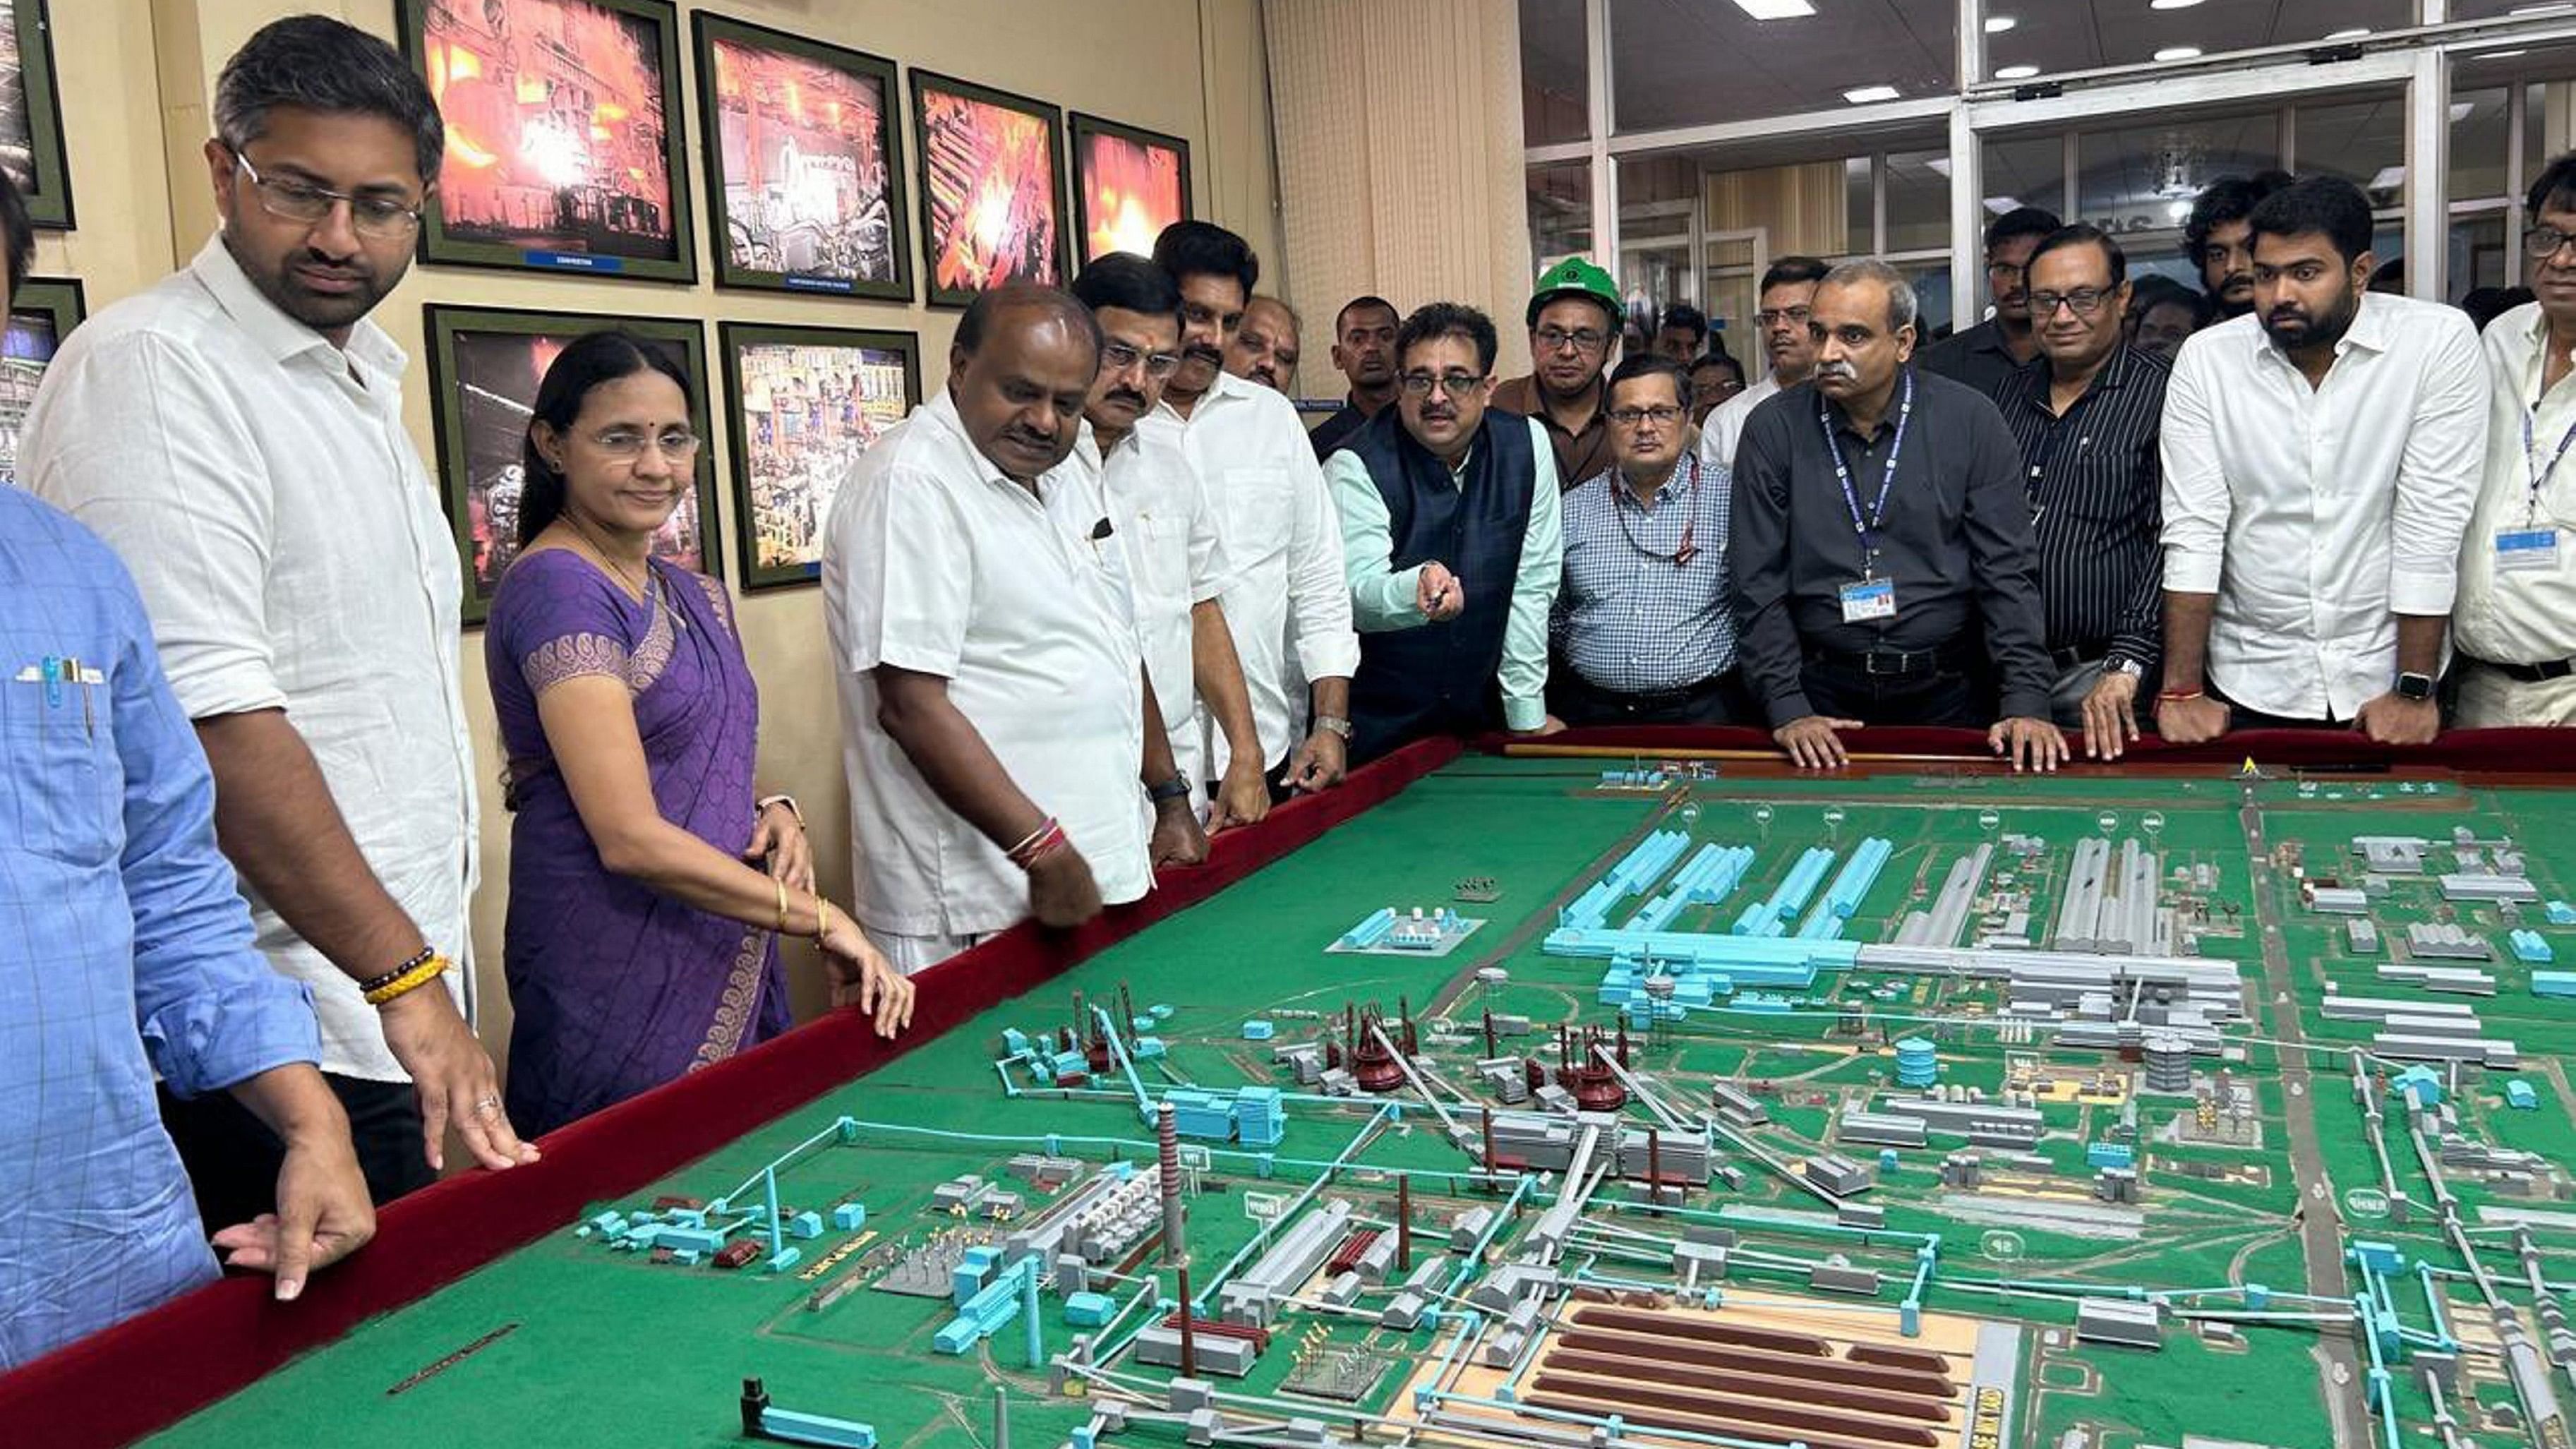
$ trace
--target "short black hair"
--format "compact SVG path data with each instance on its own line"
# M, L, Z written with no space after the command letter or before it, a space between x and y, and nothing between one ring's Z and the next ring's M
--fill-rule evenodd
M2148 280L2170 280L2151 276L2141 279L2141 287L2132 297L2132 314L2141 320L2158 307L2181 306L2191 313L2192 328L2196 331L2209 326L2215 319L2215 304L2207 294L2175 284L2171 290L2159 289L2148 293L2143 284Z
M2061 229L2062 223L2056 214L2037 207L2020 206L2005 212L1988 225L1983 236L1983 248L1990 252L2007 242L2024 237L2045 237Z
M2028 264L2034 268L2041 257L2054 250L2090 244L2099 246L2107 258L2111 288L2115 290L2127 279L2125 252L2110 235L2094 225L2079 222L2056 229L2047 235L2033 251Z
M269 111L283 107L337 115L369 115L389 120L412 135L417 173L426 187L438 181L446 134L436 101L422 77L385 41L334 18L309 13L276 20L258 30L225 63L217 83L213 114L217 137L237 154L264 135Z
M1703 344L1710 333L1708 318L1699 308L1686 302L1675 302L1664 309L1659 326L1664 329L1679 328L1690 332Z
M2209 233L2217 227L2249 219L2257 206L2274 193L2293 183L2289 173L2268 169L2251 177L2228 175L2214 180L2195 197L2185 224L2185 256L2196 266L2200 265Z
M2335 176L2319 175L2299 180L2268 195L2248 217L2253 238L2324 234L2347 266L2372 248L2373 213L2366 195L2351 182Z
M1247 241L1237 234L1206 221L1187 219L1169 224L1157 237L1151 259L1181 283L1196 275L1215 275L1232 278L1240 284L1247 306L1254 293L1260 273L1258 258Z
M1743 364L1736 358L1723 352L1712 351L1701 355L1692 361L1686 370L1694 374L1704 368L1720 368L1731 372L1740 385L1745 379Z
M1077 276L1069 290L1074 297L1095 313L1104 308L1114 308L1137 313L1178 318L1183 308L1178 284L1170 272L1145 258L1126 252L1111 252L1091 261Z
M535 424L541 423L558 435L570 433L590 394L600 386L648 371L660 373L675 384L694 409L699 399L686 372L665 346L614 326L582 334L557 354L541 380L530 410L530 425L521 442L523 485L519 512L517 544L525 549L565 511L568 480L545 457L535 442Z
M2562 210L2576 210L2576 151L2569 151L2551 159L2531 184L2525 200L2527 222L2536 223L2541 210L2553 205Z
M960 318L952 343L961 354L971 357L980 349L994 316L1003 311L1024 306L1072 321L1087 334L1096 354L1104 342L1103 334L1089 307L1062 289L1035 283L1008 283L976 294Z
M1437 302L1423 305L1403 320L1396 335L1395 350L1398 365L1417 344L1446 336L1469 340L1476 351L1480 372L1491 375L1498 351L1498 336L1490 316L1474 306L1452 302Z
M1756 296L1780 286L1821 283L1830 268L1821 259L1804 255L1788 255L1774 260L1761 275Z
M4 168L0 168L0 254L5 254L7 268L6 287L0 290L0 312L6 312L33 265L34 257L33 226L22 191Z
M1642 352L1625 357L1609 374L1603 397L1605 402L1622 382L1648 376L1665 376L1671 379L1679 405L1686 410L1691 406L1694 392L1687 368L1661 353ZM1710 360L1703 356L1701 364Z
M1403 315L1392 303L1379 296L1368 294L1353 299L1345 304L1336 315L1334 333L1336 341L1349 324L1354 313L1384 311L1400 325Z

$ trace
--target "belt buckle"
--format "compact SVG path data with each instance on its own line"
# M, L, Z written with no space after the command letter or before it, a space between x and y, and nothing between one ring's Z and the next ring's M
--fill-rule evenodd
M1868 651L1863 656L1865 674L1872 676L1901 676L1906 672L1905 665L1906 656L1900 651ZM1881 660L1894 660L1893 667L1881 668Z

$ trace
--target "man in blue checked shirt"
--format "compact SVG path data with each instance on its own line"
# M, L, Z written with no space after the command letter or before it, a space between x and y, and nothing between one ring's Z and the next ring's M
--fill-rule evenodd
M1560 667L1550 670L1550 709L1570 725L1764 723L1736 673L1736 633L1727 553L1730 480L1727 470L1686 446L1693 386L1680 364L1658 354L1629 357L1611 374L1606 412L1615 465L1567 491L1562 501L1564 581L1551 618L1551 642Z
M274 1273L278 1299L297 1297L308 1274L364 1243L375 1224L342 1109L320 1074L318 1030L306 987L276 973L253 947L250 917L212 829L212 779L193 730L166 685L145 613L124 568L106 546L63 514L13 487L0 493L0 721L0 1207L0 1370L12 1367L217 1277L217 1264L155 1102L154 1072L183 1096L227 1089L287 1142L274 1213L214 1235L230 1265ZM0 173L0 299L11 293L33 250L24 201Z

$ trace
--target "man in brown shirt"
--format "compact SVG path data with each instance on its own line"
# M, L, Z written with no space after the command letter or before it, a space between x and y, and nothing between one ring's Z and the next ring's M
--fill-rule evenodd
M1526 314L1536 372L1501 383L1492 393L1491 407L1533 418L1541 424L1554 450L1560 487L1569 489L1608 470L1615 462L1606 411L1605 371L1621 325L1621 302L1610 274L1580 256L1560 261L1541 275Z

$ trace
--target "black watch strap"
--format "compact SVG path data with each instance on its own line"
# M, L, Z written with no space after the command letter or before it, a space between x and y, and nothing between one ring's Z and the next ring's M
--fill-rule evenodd
M1149 799L1156 804L1188 796L1191 790L1184 774L1175 773L1171 778L1149 788Z
M2430 675L2405 671L2397 676L2394 691L2400 698L2411 701L2423 701L2433 697L2435 682Z

